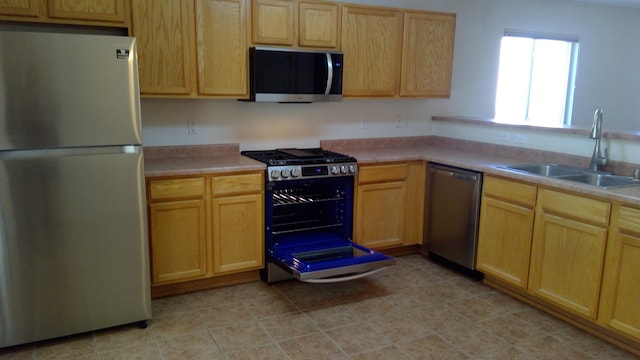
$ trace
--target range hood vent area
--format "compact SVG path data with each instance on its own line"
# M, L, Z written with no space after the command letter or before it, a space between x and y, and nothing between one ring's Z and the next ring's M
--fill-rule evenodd
M343 56L342 52L324 51L307 51L296 49L253 47L249 49L250 61L250 96L249 101L262 102L300 103L335 101L342 101L342 68Z

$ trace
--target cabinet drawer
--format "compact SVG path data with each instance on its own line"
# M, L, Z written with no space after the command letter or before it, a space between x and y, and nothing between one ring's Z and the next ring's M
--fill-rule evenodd
M259 173L241 174L237 175L217 176L213 177L212 182L212 193L214 197L233 194L259 192L264 188L262 171Z
M540 190L540 198L542 202L542 208L546 211L562 214L567 217L587 221L596 224L605 226L608 225L609 221L611 207L610 203L575 195L544 189Z
M515 203L530 207L535 207L537 190L536 186L501 179L489 176L486 176L483 182L483 194L506 200L511 203Z
M392 181L405 180L408 173L408 164L403 163L401 164L395 164L371 166L364 166L359 168L359 184L366 183L375 182Z
M150 200L172 199L181 198L188 198L203 197L205 192L205 178L189 178L187 179L179 179L157 180L149 181L149 196Z
M625 206L620 207L618 227L624 229L632 231L636 233L640 233L640 209L637 209Z

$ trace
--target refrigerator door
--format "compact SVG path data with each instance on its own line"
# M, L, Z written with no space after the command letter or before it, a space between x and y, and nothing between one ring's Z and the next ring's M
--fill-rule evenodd
M0 152L0 347L8 346L129 323L147 320L151 317L151 311L142 150L139 146L112 147L79 149L8 151Z
M31 149L132 144L141 144L140 111L135 38L119 36L1 31L0 36L0 151L11 149Z

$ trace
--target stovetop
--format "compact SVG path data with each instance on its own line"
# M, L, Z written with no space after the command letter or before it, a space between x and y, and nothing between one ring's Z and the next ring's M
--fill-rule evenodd
M333 163L348 163L357 161L354 157L320 148L305 148L301 149L295 148L288 148L284 149L247 151L241 151L241 154L264 163L270 166L318 164Z

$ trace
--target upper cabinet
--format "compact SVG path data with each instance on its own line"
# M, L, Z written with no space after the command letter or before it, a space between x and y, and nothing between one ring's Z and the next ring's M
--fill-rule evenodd
M133 0L132 13L133 33L138 39L139 78L141 93L148 96L183 97L212 96L240 98L248 96L247 66L246 0Z
M340 49L340 41L339 36L341 24L340 17L339 4L334 3L311 1L298 1L298 45L302 47L312 47L336 49Z
M294 44L294 4L293 0L254 0L252 3L252 39L254 44L284 45L291 46Z
M128 28L130 23L129 16L129 0L12 0L12 1L0 1L0 20L38 22L64 24L111 26Z
M402 25L403 15L401 11L368 7L361 7L344 5L342 13L342 48L344 55L343 95L357 97L381 96L390 97L395 96L398 92L398 78L400 67L400 52L402 45Z
M450 93L456 15L448 13L436 13L424 11L406 11L363 6L344 5L342 15L342 47L345 57L343 88L343 96L350 97L448 97Z
M251 40L254 45L267 45L305 47L324 48L335 49L339 48L339 34L340 24L339 3L309 0L253 0L252 5L252 15Z
M441 97L448 97L450 94L453 57L456 14L429 13L423 12L406 12L404 19L404 30L402 56L402 67L400 91L400 96Z

